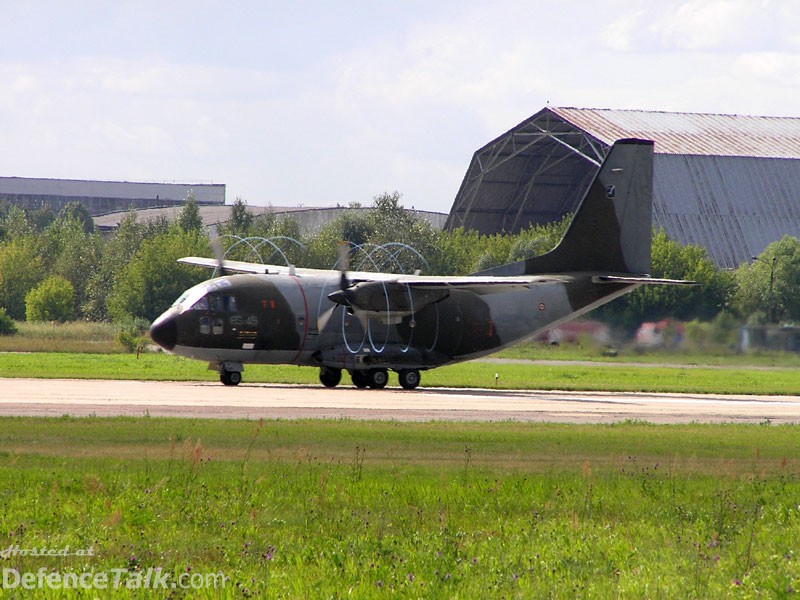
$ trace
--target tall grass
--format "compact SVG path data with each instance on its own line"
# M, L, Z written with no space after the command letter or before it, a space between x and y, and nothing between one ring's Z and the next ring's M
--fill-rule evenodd
M50 322L30 322L24 321L15 323L18 330L16 334L11 336L0 336L0 351L33 352L64 352L97 353L115 353L124 351L124 348L115 340L119 327L109 323L83 322L70 322L66 323Z
M0 419L0 546L94 548L92 558L12 557L2 565L29 572L44 566L57 571L160 567L171 572L223 572L230 581L207 597L430 597L439 598L512 597L771 597L789 595L800 586L796 547L800 534L800 460L796 451L797 427L739 426L656 426L637 423L603 426L426 423L187 421L172 419L63 419ZM62 590L49 597L80 597Z

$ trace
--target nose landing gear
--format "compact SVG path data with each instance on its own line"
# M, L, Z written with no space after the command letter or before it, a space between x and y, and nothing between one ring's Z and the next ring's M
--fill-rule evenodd
M225 361L215 366L219 374L220 380L225 386L237 386L242 380L243 364L230 361ZM213 363L209 367L211 370Z

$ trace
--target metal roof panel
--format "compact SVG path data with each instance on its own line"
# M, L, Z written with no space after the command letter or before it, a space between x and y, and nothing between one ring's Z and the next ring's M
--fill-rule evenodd
M635 137L655 140L655 153L730 156L747 156L769 158L800 158L800 118L735 115L660 112L654 111L572 108L549 108L555 114L608 144L620 138Z

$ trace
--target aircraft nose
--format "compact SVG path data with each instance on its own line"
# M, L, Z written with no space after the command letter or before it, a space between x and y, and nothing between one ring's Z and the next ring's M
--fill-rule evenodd
M176 315L171 311L167 311L160 316L150 327L150 336L153 341L166 350L171 351L175 346L177 338L177 330Z

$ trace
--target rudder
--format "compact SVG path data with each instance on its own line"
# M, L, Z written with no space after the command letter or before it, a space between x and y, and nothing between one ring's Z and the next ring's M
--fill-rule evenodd
M481 274L504 275L579 272L595 272L643 275L649 273L652 218L653 161L654 145L652 140L624 139L615 142L579 206L563 238L555 248L546 254L486 271Z

